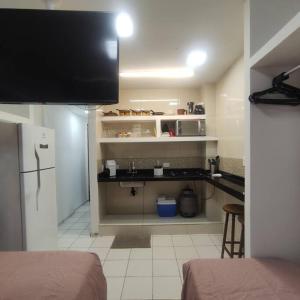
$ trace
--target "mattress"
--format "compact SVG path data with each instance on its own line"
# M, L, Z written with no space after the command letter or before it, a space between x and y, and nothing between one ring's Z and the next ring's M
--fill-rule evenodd
M183 271L184 281L182 295L182 300L216 300L220 299L225 300L255 300L300 300L300 265L278 259L205 259L201 260L197 260L193 260L183 265Z
M56 252L0 252L0 300L40 300L44 299L63 300L106 300L106 281L104 276L99 258L94 254L81 252L58 251Z

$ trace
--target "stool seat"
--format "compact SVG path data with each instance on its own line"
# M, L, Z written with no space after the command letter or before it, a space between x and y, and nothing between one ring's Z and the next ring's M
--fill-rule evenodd
M239 204L227 204L223 206L223 210L227 213L239 215L243 215L244 213L244 206Z

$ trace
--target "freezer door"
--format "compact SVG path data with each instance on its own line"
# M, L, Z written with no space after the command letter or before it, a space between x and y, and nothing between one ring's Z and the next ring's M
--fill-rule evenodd
M25 232L25 245L27 251L38 250L57 250L57 216L56 193L55 170L54 168L50 169L44 170L37 172L21 173L22 201L24 216L23 216Z
M27 172L34 171L38 169L44 169L48 168L55 167L55 141L54 130L42 127L39 127L28 124L19 124L19 140L20 172Z

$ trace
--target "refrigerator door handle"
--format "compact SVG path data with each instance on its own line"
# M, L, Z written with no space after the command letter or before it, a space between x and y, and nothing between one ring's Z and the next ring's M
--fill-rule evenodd
M36 199L36 209L38 212L39 204L39 195L41 186L40 173L40 159L38 153L36 149L36 146L35 149L35 155L37 162L37 182Z

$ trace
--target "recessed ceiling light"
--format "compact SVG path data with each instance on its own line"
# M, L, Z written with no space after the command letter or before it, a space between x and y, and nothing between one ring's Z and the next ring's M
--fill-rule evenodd
M207 56L206 52L198 50L197 50L190 52L187 58L187 65L192 68L194 68L200 66L204 64L207 58Z
M164 79L173 78L185 78L194 76L194 72L192 69L188 68L173 68L171 69L158 69L138 70L131 70L120 72L120 77L129 78L166 78Z
M87 114L90 112L87 110L84 111L86 115Z
M133 33L133 23L131 18L129 15L129 14L123 12L119 14L118 14L116 18L116 22L115 24L117 33L119 37L123 38L130 37Z

